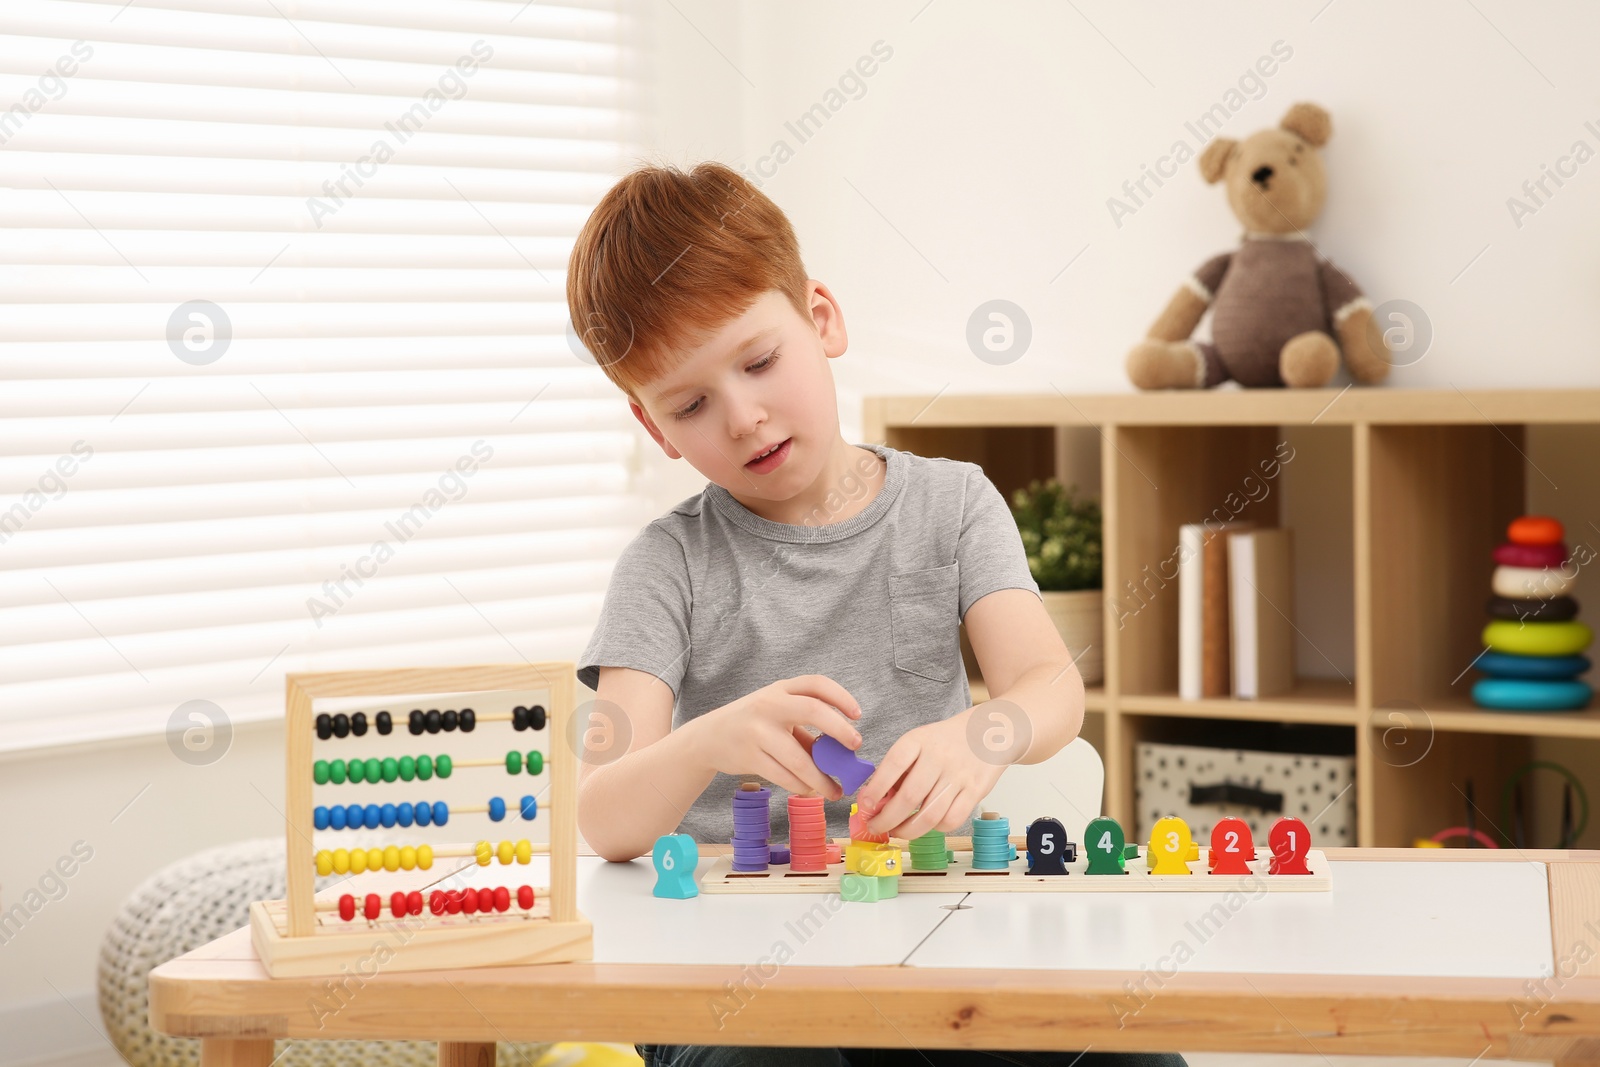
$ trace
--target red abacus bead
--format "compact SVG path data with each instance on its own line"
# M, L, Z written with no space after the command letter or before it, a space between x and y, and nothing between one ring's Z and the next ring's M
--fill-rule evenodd
M372 920L381 917L382 903L380 896L375 893L367 895L365 899L364 914L365 918Z
M345 921L349 921L353 920L355 913L355 901L353 896L349 894L344 894L339 899L339 914L341 919Z
M496 911L505 912L509 909L510 899L508 887L501 886L494 889L494 906Z
M429 897L429 909L435 916L445 914L448 903L448 896L442 891L434 890Z
M475 914L477 910L478 895L475 890L469 889L461 893L461 909L464 914Z
M534 905L535 897L533 887L526 885L518 887L517 894L517 898L518 906L525 910L531 909Z
M404 892L397 891L392 894L390 903L392 915L396 918L404 917L407 913L408 907L406 895Z
M488 887L484 887L477 890L478 902L478 911L488 913L494 911L494 892L492 888Z
M410 915L421 915L424 907L422 894L418 891L413 891L407 895L407 910Z
M451 890L446 893L447 899L447 912L450 914L459 914L463 909L461 894L457 890Z

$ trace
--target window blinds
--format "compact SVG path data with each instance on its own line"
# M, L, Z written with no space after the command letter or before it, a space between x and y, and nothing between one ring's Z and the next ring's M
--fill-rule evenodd
M576 656L596 616L613 558L649 516L631 482L637 439L619 393L566 342L565 262L582 220L635 152L638 81L632 18L605 4L472 0L6 0L0 12L0 621L0 748L20 748L165 730L187 701L211 701L234 723L281 715L284 672Z

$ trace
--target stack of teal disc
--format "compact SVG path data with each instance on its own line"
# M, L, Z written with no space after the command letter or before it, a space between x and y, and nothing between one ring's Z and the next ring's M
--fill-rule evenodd
M1569 594L1576 572L1563 539L1564 531L1559 520L1543 516L1523 516L1510 523L1507 542L1494 550L1496 566L1492 579L1493 595L1488 605L1490 620L1481 634L1486 650L1473 665L1486 676L1475 683L1471 695L1477 705L1498 710L1533 711L1577 710L1587 706L1592 694L1591 686L1579 678L1592 664L1582 653L1593 638L1589 626L1576 619L1578 604Z
M953 853L948 849L945 834L938 830L931 830L908 843L913 870L945 870L953 859Z
M972 822L972 869L1006 869L1017 854L1014 847L1009 842L1009 820L1002 816L987 812Z

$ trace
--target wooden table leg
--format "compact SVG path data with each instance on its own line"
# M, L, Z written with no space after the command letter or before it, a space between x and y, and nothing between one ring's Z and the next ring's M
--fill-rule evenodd
M203 1038L201 1042L200 1061L202 1067L268 1067L274 1061L274 1041L270 1039L243 1039Z
M445 1042L441 1041L438 1045L438 1067L495 1067L496 1059L496 1042Z

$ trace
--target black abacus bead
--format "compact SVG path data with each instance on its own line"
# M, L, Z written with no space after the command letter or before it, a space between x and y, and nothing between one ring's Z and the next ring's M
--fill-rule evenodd
M475 727L475 711L469 707L460 711L460 728L462 732L472 732Z
M386 710L376 714L376 726L377 732L381 735L388 735L392 732L393 726L392 718L389 712Z
M440 730L442 726L442 718L440 712L436 709L431 709L426 713L425 720L426 729L429 734L437 734Z
M335 736L342 739L348 736L350 732L350 724L348 716L343 713L339 713L333 716L332 724L333 732Z
M425 728L425 721L423 712L419 709L410 711L408 725L410 734L415 735L419 735L423 733Z
M319 739L324 740L328 740L332 735L332 723L331 716L327 713L321 713L316 716L315 724L316 732Z
M545 708L541 705L535 705L530 709L531 723L531 728L535 730L542 730L545 728L547 719Z
M351 718L351 731L354 736L363 736L367 733L368 725L367 718L364 712L355 712Z
M459 716L456 710L452 709L444 711L441 717L441 724L443 729L448 732L455 731L459 724Z
M512 722L515 730L520 731L527 729L528 725L528 709L524 706L520 706L513 707L512 716Z

